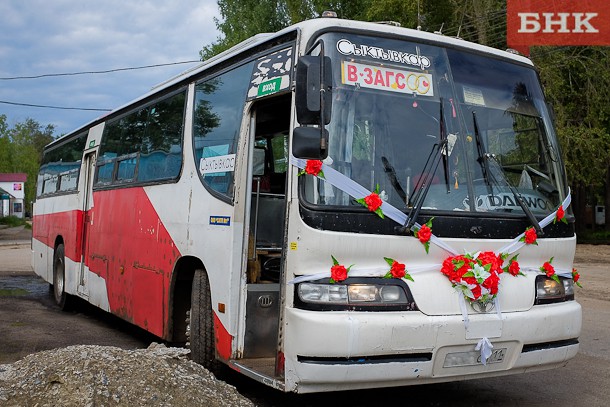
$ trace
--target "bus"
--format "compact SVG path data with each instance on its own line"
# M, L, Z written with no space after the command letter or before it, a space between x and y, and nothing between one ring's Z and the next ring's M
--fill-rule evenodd
M169 343L189 347L192 359L215 373L226 366L280 391L302 393L410 385L502 376L562 367L578 352L582 308L573 298L578 277L573 265L576 243L569 189L551 113L532 62L524 56L437 34L385 24L329 18L307 20L272 34L260 34L152 89L149 93L52 142L45 149L38 179L33 221L33 269L50 284L55 302L65 310L85 301L134 324Z

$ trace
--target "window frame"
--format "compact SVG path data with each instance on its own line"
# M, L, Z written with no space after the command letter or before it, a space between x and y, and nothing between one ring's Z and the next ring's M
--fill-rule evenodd
M185 161L185 151L184 151L186 131L186 120L188 101L188 86L182 86L172 91L159 96L142 104L136 105L121 115L112 118L112 120L105 123L104 132L100 141L99 149L101 150L104 142L107 136L106 131L107 126L114 124L131 115L137 114L141 111L168 100L180 94L184 94L184 101L182 109L182 119L180 139L180 168L175 177L142 180L138 180L141 151L141 147L136 151L114 157L108 158L99 157L96 162L93 186L93 191L121 188L126 187L156 185L178 182L181 177ZM132 178L119 179L119 167L121 162L135 158L136 162ZM99 180L100 167L113 163L112 173L110 182L103 182Z

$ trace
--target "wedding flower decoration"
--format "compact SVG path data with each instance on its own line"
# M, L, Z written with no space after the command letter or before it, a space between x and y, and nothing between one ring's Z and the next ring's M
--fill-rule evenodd
M306 165L304 169L300 171L298 175L300 176L304 174L307 174L315 176L322 178L324 178L324 174L322 170L323 162L320 160L307 160Z
M507 266L503 268L503 271L508 273L512 275L512 276L525 275L520 271L520 266L517 260L519 254L517 254L510 259Z
M528 227L526 230L524 235L519 241L523 242L527 245L538 245L537 240L537 235L535 229L532 227Z
M423 244L427 254L429 253L430 241L432 234L432 221L435 217L432 217L423 225L419 228L413 228L414 236Z
M332 260L334 265L331 268L331 274L330 283L334 283L343 281L343 280L347 279L349 271L353 265L351 265L347 268L343 265L339 263L335 257L331 255Z
M551 278L557 282L560 283L560 278L556 275L555 270L551 263L555 257L551 257L548 262L546 262L538 269L543 273L545 273L547 277Z
M558 210L556 212L555 217L553 221L553 224L560 221L566 224L568 223L566 218L565 217L565 212L562 206L559 206Z
M502 265L504 261L504 254L497 255L492 252L481 252L475 255L467 254L463 255L451 256L445 259L442 266L441 271L451 282L456 289L462 292L465 298L472 302L477 300L490 301L494 299L498 292L500 278L499 275L503 272Z
M366 207L370 211L376 213L379 217L383 219L384 215L381 208L383 202L379 195L379 185L377 184L375 191L370 194L364 198L358 199L356 201Z
M390 266L390 270L385 274L383 278L403 278L412 281L414 281L412 277L411 277L406 269L405 265L391 258L384 257L384 259L388 264Z
M580 279L580 275L576 269L574 267L572 270L572 277L574 282L578 287L582 288L582 285L577 281Z

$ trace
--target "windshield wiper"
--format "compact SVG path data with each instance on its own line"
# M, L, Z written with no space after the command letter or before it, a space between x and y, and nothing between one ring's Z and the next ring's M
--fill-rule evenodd
M384 170L389 179L391 184L395 190L402 200L407 206L407 196L405 192L399 182L394 168L389 162L385 156L382 156L381 159Z
M473 118L474 132L476 143L478 156L477 160L481 166L484 181L488 191L488 195L493 196L493 191L490 180L489 173L489 166L487 161L485 158L485 153L483 144L479 129L478 122L475 111L472 112Z
M521 194L510 183L507 179L502 168L495 155L490 153L485 152L481 137L475 112L473 112L473 117L474 131L477 144L478 160L482 167L483 171L483 176L487 185L489 195L493 196L492 183L500 187L501 183L510 190L516 202L520 206L539 236L545 235L538 221L528 206Z
M450 193L448 157L450 152L445 128L444 109L443 98L440 98L440 111L439 130L440 142L433 145L432 149L427 159L419 179L414 188L413 200L413 204L408 216L405 224L402 229L407 232L413 227L422 207L442 158L445 178L446 188L447 193Z

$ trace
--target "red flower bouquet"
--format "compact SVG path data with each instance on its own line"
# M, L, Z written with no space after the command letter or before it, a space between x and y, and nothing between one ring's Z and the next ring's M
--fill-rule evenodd
M358 199L356 201L366 207L370 211L376 213L379 217L383 219L384 215L381 208L383 202L379 195L379 185L377 185L375 191L370 194L364 198Z
M298 175L300 176L304 174L307 174L319 177L324 178L324 174L322 170L323 162L319 160L307 160L305 168L301 171L300 171Z
M340 282L347 279L349 271L352 266L350 266L347 268L343 265L339 264L339 262L331 255L332 260L334 265L331 268L331 274L330 283Z
M424 246L426 253L429 253L430 241L432 234L432 220L435 218L431 218L431 219L419 228L414 228L414 236L419 239L419 240Z
M538 245L537 240L537 235L535 229L532 227L528 227L526 230L524 235L519 241L523 242L527 245Z
M405 265L391 258L383 257L390 267L390 269L383 278L404 278L409 280L414 281L412 277L409 275Z
M553 221L554 224L560 221L566 224L568 223L566 218L565 217L565 212L563 208L563 206L560 206L556 212L555 217Z
M503 270L504 271L512 275L512 276L525 275L521 272L519 263L517 262L518 254L510 258L508 266L504 267Z
M554 267L551 264L554 258L552 256L547 263L546 261L539 269L542 273L545 273L547 277L551 278L557 282L560 283L559 277L556 275Z
M475 256L468 254L448 257L443 263L441 271L450 280L454 287L462 292L465 297L472 302L478 300L489 301L494 299L498 292L500 279L500 274L504 271L502 267L504 256L496 254L492 252L482 252Z
M578 272L574 267L572 270L572 276L574 283L578 286L582 288L582 285L578 282L580 278L580 274Z

